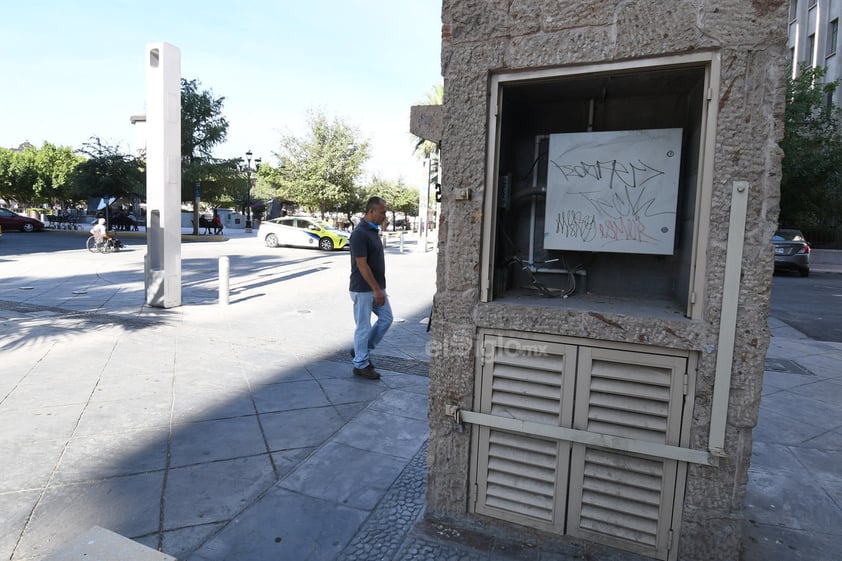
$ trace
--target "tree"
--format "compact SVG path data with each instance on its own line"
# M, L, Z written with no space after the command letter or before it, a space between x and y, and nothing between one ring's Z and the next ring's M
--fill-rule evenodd
M308 116L309 133L303 138L287 135L282 138L279 151L274 154L278 159L279 167L273 170L266 169L262 177L275 185L278 195L311 209L318 209L323 217L328 210L337 209L350 203L354 197L355 181L362 175L362 166L369 156L369 143L365 140L360 140L358 131L338 118L330 120L321 112L311 111Z
M61 147L45 142L39 150L27 142L18 150L0 149L0 198L17 201L27 206L37 203L63 204L73 197L73 183L71 179L73 171L84 159L76 155L71 147Z
M27 144L21 150L17 151L2 149L0 156L0 197L7 200L14 200L27 206L36 201L35 185L37 181L37 171L35 162L37 154L35 147Z
M129 195L141 197L145 196L146 189L145 174L145 162L138 157L120 152L119 147L107 144L97 137L93 137L78 151L89 157L74 168L70 178L74 186L74 192L77 196L88 197L118 198Z
M200 81L181 79L181 146L182 168L181 200L198 202L195 196L195 187L200 184L202 199L213 201L218 201L231 195L239 184L238 175L237 160L216 159L213 155L214 148L226 140L229 123L223 115L224 97L214 98L212 91L200 89ZM198 234L199 214L199 204L194 204L193 234Z
M70 200L76 198L72 179L73 173L77 166L84 162L84 158L74 153L73 149L69 147L58 147L52 144L45 142L35 156L35 165L37 176L35 191L37 197L48 200L63 207Z
M784 137L781 143L784 154L782 165L780 225L807 229L820 227L835 226L842 209L842 137L840 109L830 101L838 86L838 82L824 82L825 68L812 68L808 65L801 65L797 76L790 78L787 82Z
M378 196L383 198L387 201L388 209L392 214L392 219L390 223L394 231L396 224L396 213L403 213L405 218L409 215L417 215L419 206L419 194L417 190L409 187L404 184L402 178L395 181L386 180L375 176L369 185L364 188L360 193L360 198L361 202L360 209L364 210L365 203L370 196Z

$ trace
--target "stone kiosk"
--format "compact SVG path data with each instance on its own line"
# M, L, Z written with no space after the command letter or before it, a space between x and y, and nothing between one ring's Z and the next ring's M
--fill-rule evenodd
M430 108L412 108L413 133L441 142L443 200L431 346L427 517L455 524L491 526L600 548L606 546L657 559L738 559L747 476L769 335L767 321L773 262L770 241L777 220L786 55L787 6L785 1L470 1L443 0L442 60L445 102L439 135Z

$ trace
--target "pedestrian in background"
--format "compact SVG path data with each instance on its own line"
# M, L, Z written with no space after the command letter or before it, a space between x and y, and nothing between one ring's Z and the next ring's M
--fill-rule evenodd
M368 379L377 379L381 376L375 369L370 359L369 354L383 338L394 320L386 289L384 248L380 238L380 229L386 217L387 205L382 197L372 197L367 201L365 215L354 229L350 237L351 268L350 283L350 295L352 300L355 323L353 358L353 374ZM371 325L372 312L378 319Z

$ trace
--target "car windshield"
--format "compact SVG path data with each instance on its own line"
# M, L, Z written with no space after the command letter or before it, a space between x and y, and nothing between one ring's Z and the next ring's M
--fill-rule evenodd
M803 235L799 230L791 229L783 229L775 232L775 233L772 239L775 241L791 241L804 242L806 241Z

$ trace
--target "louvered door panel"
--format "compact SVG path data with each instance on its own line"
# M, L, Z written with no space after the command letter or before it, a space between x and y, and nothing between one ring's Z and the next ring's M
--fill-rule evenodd
M597 449L576 443L572 451L568 533L662 559L666 558L675 489L677 462ZM576 410L574 416L574 428L598 433L663 444L678 445L681 426L684 378L687 366L686 358L583 347L579 351Z
M476 512L555 532L563 532L567 468L570 448L568 443L478 426L476 433L476 452L473 459L473 469L476 500L473 507ZM557 426L569 426L572 421L572 406L577 349L573 346L493 336L484 338L482 372L479 383L479 411L497 416Z

